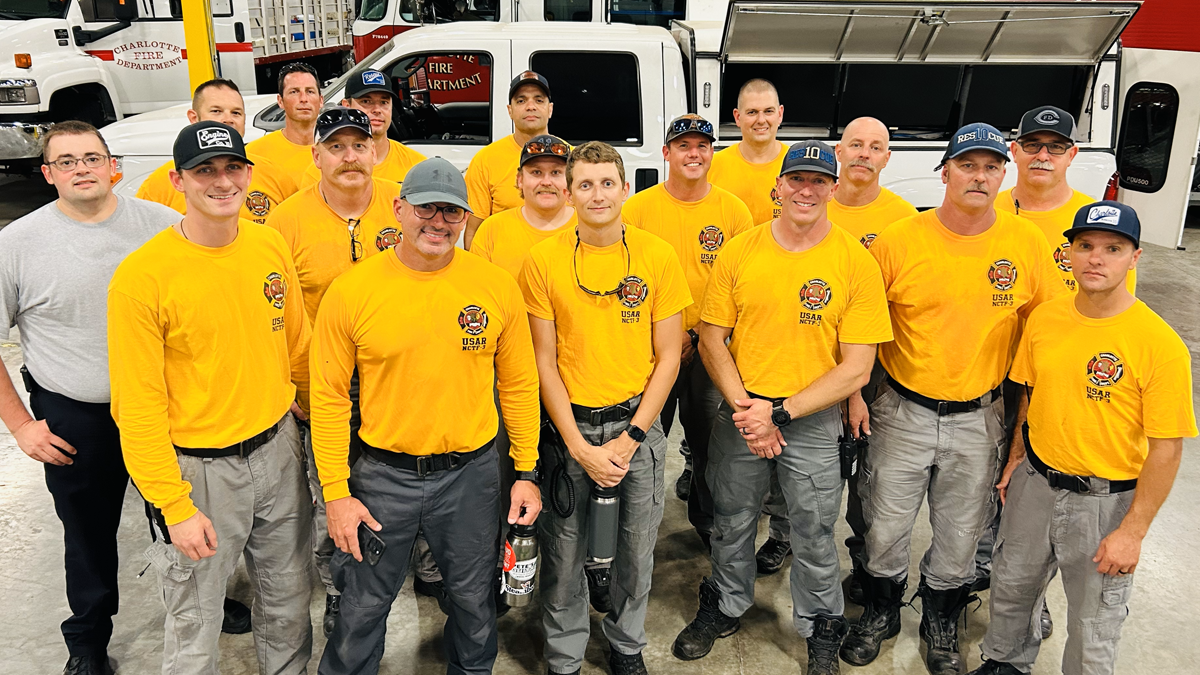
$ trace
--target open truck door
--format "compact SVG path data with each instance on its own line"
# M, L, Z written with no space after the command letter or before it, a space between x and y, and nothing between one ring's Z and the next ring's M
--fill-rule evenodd
M1117 147L1118 199L1138 210L1144 241L1168 247L1180 246L1194 176L1200 132L1200 17L1193 2L1170 0L1149 0L1122 37L1120 127Z

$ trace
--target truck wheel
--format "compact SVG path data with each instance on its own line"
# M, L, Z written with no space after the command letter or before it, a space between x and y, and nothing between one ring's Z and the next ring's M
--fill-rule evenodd
M116 120L116 115L107 93L96 85L85 85L57 91L52 97L49 108L50 117L54 121L76 120L86 122L100 128Z

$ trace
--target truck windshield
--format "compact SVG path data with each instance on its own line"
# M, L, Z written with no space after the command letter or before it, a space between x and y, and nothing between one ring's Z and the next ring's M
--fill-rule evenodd
M406 22L419 24L430 23L444 23L454 21L499 21L499 0L400 0L400 12L402 19Z
M68 0L0 0L0 19L19 20L42 18L64 18L70 1Z

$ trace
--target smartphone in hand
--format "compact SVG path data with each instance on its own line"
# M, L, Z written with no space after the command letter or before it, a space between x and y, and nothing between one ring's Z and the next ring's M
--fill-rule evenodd
M360 522L358 528L358 535L360 550L364 561L373 566L378 563L386 549L386 543L364 522Z

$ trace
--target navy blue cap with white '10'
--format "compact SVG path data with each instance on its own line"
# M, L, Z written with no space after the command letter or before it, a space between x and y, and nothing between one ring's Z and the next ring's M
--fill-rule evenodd
M833 149L826 143L815 140L796 142L788 149L781 167L780 176L800 171L810 171L830 175L836 179L838 175L836 160Z
M1005 139L1002 133L993 126L985 123L972 123L962 127L953 135L942 159L934 170L940 170L945 164L949 160L971 151L978 150L987 150L999 155L1007 161L1011 159Z
M1114 201L1105 200L1081 207L1075 215L1072 227L1062 233L1069 241L1073 241L1076 235L1088 231L1107 231L1127 237L1134 243L1135 247L1140 247L1140 221L1135 210L1130 206Z

